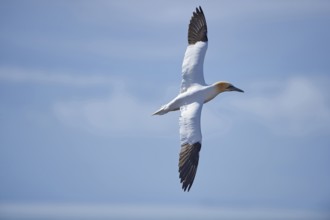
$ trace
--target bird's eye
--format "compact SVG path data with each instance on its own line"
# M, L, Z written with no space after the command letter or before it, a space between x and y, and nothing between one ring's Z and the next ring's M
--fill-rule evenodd
M233 86L231 85L230 84L227 88L227 90L229 90L233 89Z

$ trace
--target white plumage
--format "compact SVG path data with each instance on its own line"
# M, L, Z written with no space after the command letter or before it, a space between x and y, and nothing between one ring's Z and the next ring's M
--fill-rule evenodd
M191 87L195 84L205 86L206 84L204 78L203 70L203 66L204 60L208 45L208 44L209 43L200 41L192 45L189 45L186 50L182 66L182 74L181 93L185 92Z
M189 191L193 183L197 170L199 159L199 153L202 145L201 120L201 115L203 104L213 99L220 93L226 91L235 91L244 92L227 82L218 82L211 85L207 85L204 80L203 67L204 60L208 45L207 28L205 17L201 7L196 9L190 21L188 32L188 42L189 44L186 50L182 66L182 78L180 94L167 104L163 106L152 115L162 115L172 111L180 110L180 134L181 148L179 162L179 170L183 191Z
M190 145L202 141L202 136L201 132L200 119L203 103L202 101L198 102L197 101L190 104L181 106L180 109L180 113L181 113L179 121L180 127L180 137L181 145L186 143Z

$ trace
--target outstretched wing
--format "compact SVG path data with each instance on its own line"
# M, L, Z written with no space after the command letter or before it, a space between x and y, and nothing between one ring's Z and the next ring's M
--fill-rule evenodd
M188 42L189 44L186 50L182 66L182 77L181 92L185 92L188 88L194 84L206 85L203 74L203 66L205 54L206 54L208 38L207 37L207 26L204 14L201 7L200 7L195 10L190 21L188 32Z
M195 102L188 105L185 105L180 108L181 113L180 120L180 129L181 149L179 157L179 168L180 178L182 185L184 191L188 190L189 191L193 183L196 173L198 165L199 157L199 153L201 148L202 138L200 120L203 103Z

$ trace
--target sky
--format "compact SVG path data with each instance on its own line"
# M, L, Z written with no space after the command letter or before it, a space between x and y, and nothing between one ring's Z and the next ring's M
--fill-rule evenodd
M330 28L330 2L325 0L306 0L272 1L268 0L174 1L129 0L117 1L83 1L0 0L0 219L26 219L28 214L59 219L71 219L89 216L93 219L117 216L126 219L145 219L163 216L169 219L184 219L192 216L196 218L259 219L327 219L330 215ZM192 13L201 4L207 20L209 45L204 64L205 79L210 84L217 81L229 81L246 93L223 93L205 106L202 113L203 144L196 179L189 193L182 191L178 173L178 156L180 149L178 121L179 113L175 112L159 117L150 115L178 94L181 80L181 64L187 44L187 28Z

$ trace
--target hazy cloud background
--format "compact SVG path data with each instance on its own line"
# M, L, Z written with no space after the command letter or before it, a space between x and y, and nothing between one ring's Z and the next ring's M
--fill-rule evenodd
M330 207L330 89L330 41L330 5L328 1L295 0L285 1L172 1L9 1L0 1L0 219L50 218L65 219L85 218L96 219L108 218L139 219L185 219L193 216L197 219L225 218L230 219L328 219ZM203 108L203 145L198 173L192 191L184 194L180 187L177 170L179 146L178 127L178 112L159 117L151 117L152 113L176 95L179 90L181 63L186 46L187 28L193 10L198 4L202 6L207 19L209 31L209 47L206 57L204 71L207 82L226 80L245 90L245 94L231 93L222 94Z

